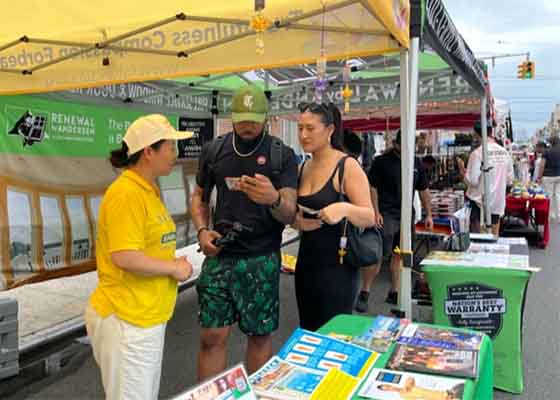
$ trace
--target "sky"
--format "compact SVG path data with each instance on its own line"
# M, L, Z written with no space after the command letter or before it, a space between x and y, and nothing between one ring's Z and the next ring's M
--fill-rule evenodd
M478 58L508 54L529 52L536 67L536 80L517 80L517 65L524 60L524 56L496 59L494 68L491 60L485 60L489 66L490 82L494 97L508 101L511 106L515 140L527 139L548 122L555 104L560 104L560 71L557 66L560 61L560 0L531 0L530 2L521 0L443 0L446 8L460 33Z

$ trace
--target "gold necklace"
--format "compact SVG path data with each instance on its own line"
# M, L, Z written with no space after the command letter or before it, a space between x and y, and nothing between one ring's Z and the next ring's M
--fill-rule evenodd
M252 155L259 149L263 142L266 135L267 134L263 132L262 136L259 142L253 150L248 153L244 154L237 150L235 139L237 134L233 133L233 137L232 141L234 152L235 152L237 156L244 158L249 157Z

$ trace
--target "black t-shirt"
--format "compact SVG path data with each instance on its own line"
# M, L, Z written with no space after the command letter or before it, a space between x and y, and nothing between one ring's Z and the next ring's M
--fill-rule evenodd
M283 144L282 153L282 170L277 176L273 176L270 158L272 138L267 134L257 151L253 155L246 157L240 157L234 151L232 142L233 134L228 134L219 153L216 158L214 173L211 178L207 160L208 146L203 149L200 159L197 177L197 185L203 189L208 179L214 179L217 191L217 199L214 220L217 226L216 230L222 234L224 229L220 225L221 221L238 222L252 229L252 231L241 234L237 245L225 248L220 255L247 255L256 256L280 250L284 226L273 217L268 206L259 205L250 200L245 193L228 189L225 178L237 178L243 175L253 176L257 173L269 177L272 183L276 189L289 188L297 189L298 168L294 152L291 148ZM248 149L242 148L244 142L236 141L237 149L242 152L249 152L255 147L251 145Z
M368 177L371 185L377 190L378 194L379 210L383 216L387 214L400 219L401 207L401 159L399 154L395 150L391 150L375 158L369 171ZM415 158L414 173L414 190L422 191L427 189L429 185L427 173L419 160Z
M556 177L560 176L560 145L556 145L547 151L544 156L545 161L545 168L543 176L552 177Z

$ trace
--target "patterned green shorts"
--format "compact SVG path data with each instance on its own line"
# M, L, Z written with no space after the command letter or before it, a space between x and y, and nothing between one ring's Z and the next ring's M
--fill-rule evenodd
M279 297L280 257L278 253L273 253L268 255L256 257L224 257L206 258L197 284L197 290L199 302L199 322L203 328L219 328L233 325L238 321L240 330L249 336L264 336L273 332L278 328L279 312Z

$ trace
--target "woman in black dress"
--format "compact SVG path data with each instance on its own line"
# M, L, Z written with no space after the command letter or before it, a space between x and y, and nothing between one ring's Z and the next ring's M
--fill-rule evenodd
M302 233L295 276L296 294L301 328L315 331L338 314L351 314L358 286L359 270L340 263L339 251L341 235L341 221L346 218L357 227L371 227L374 223L374 214L367 177L356 160L345 155L342 151L342 141L341 116L336 106L311 103L301 107L301 113L298 123L300 143L306 153L312 153L312 158L303 164L300 170L298 197L299 209L295 225ZM340 164L344 162L343 188L340 188L338 172ZM345 196L345 202L339 202L339 193L341 189Z

